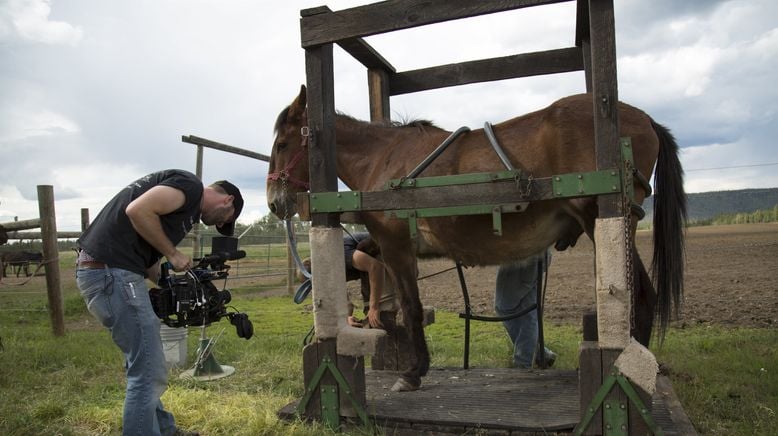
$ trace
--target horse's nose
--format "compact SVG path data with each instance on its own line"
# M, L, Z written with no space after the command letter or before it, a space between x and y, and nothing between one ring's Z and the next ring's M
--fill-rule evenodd
M271 213L275 214L277 210L276 202L274 201L269 204L269 208Z

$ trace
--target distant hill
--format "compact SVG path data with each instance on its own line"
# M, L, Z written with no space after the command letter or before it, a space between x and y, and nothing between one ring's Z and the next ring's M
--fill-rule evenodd
M723 213L749 213L758 210L773 209L778 203L778 188L766 188L764 189L749 189L726 191L717 191L687 194L688 216L690 220L697 220L711 218ZM643 206L646 212L648 221L653 212L653 197L645 201Z

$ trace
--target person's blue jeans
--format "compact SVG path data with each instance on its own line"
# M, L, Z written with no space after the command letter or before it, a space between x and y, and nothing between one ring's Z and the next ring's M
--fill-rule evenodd
M76 274L77 284L91 314L110 330L113 341L125 355L127 385L123 417L123 435L171 435L177 430L172 414L164 410L160 398L167 387L167 370L160 334L160 321L155 314L150 301L148 288L143 277L136 273L116 268L100 269L77 269Z
M498 271L496 282L495 301L495 313L500 316L507 316L519 313L537 303L538 260L548 262L544 254L523 261L501 265ZM514 346L514 366L521 368L531 368L535 359L539 334L538 327L537 310L532 310L526 314L503 322L505 328ZM546 355L553 354L550 350L546 351Z

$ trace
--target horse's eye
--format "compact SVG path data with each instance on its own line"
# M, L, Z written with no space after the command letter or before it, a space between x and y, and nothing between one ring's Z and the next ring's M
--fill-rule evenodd
M278 150L282 150L286 148L287 144L288 143L282 142L278 142L276 145L276 146Z

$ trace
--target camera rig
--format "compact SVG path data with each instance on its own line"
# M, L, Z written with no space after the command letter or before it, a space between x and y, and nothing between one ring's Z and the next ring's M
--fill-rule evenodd
M245 250L217 252L196 260L196 266L180 275L173 274L171 264L166 262L161 265L161 274L158 283L159 288L152 288L149 292L153 308L157 316L169 327L203 326L227 317L236 328L237 335L248 340L253 334L253 325L246 314L237 311L227 312L227 305L231 300L231 292L226 289L219 290L213 283L214 280L227 279L230 266L224 263L229 260L236 260L245 257Z

